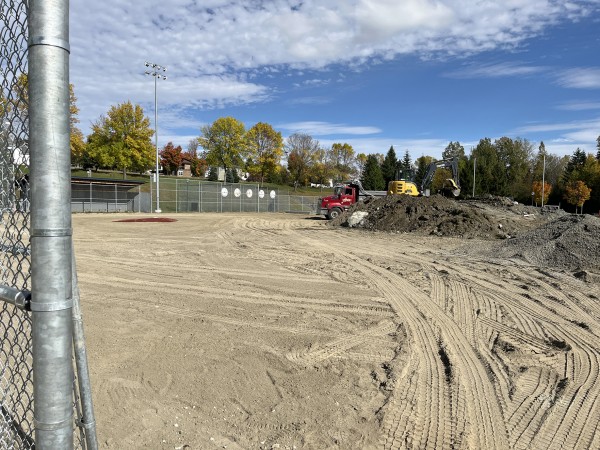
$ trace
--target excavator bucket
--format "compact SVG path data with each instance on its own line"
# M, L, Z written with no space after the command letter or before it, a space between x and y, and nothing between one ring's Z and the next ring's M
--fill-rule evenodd
M458 197L460 194L461 190L454 180L454 179L449 178L445 180L444 188L443 189L446 193L450 194L451 193L454 197Z

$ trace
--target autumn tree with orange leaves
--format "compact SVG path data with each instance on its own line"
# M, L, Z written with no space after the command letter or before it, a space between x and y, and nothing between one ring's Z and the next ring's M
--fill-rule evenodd
M161 164L166 175L171 175L176 174L181 164L183 155L181 146L175 147L172 142L168 142L163 148L160 152Z
M582 213L583 204L590 198L591 193L591 189L587 187L584 181L572 181L567 184L565 188L565 192L564 197L567 202L572 205L576 206L576 214L578 206L580 209L580 213Z
M532 189L534 194L534 200L537 207L537 203L543 204L547 204L550 194L552 190L552 186L547 182L542 183L541 181L534 181ZM543 200L542 198L543 195Z

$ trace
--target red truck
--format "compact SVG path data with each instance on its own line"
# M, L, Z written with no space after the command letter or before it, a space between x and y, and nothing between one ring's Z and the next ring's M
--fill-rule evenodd
M334 219L353 204L366 198L381 196L385 196L387 191L365 191L359 180L355 180L345 184L339 184L334 187L334 194L323 198L319 198L319 204L316 211L317 215L325 215L329 219Z

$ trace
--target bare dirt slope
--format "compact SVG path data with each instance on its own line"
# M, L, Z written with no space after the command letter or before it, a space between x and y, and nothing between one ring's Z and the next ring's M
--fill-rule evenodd
M328 226L326 221L294 215L210 214L178 215L173 223L115 223L126 215L74 215L74 236L99 435L102 448L213 449L400 449L567 449L600 448L600 373L600 285L574 277L570 272L491 252L489 241L404 233L380 233Z

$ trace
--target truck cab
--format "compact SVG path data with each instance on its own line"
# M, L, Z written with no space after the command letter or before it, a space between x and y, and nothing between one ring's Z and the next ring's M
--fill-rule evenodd
M329 219L336 219L343 211L347 210L350 206L358 201L359 193L359 186L353 182L349 184L339 185L334 186L334 194L323 198L319 198L319 204L317 207L317 215L325 215Z

